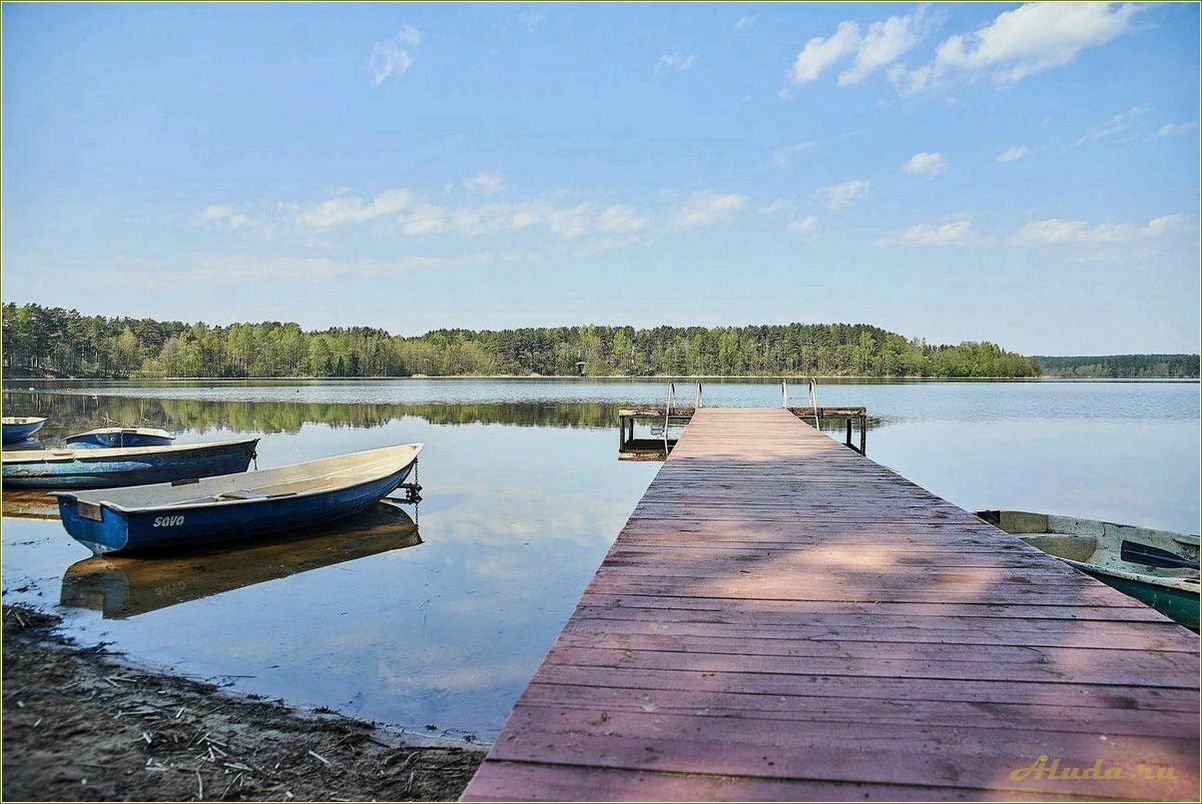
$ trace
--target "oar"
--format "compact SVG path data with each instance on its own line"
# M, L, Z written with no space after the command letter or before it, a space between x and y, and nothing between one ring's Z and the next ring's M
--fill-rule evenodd
M1149 566L1163 568L1179 568L1199 570L1199 561L1186 559L1169 551L1143 544L1124 540L1121 544L1120 556L1123 561L1142 564Z

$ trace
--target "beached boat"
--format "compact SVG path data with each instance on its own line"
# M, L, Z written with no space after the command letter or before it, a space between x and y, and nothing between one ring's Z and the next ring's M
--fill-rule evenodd
M90 448L99 447L110 448L169 445L176 437L165 430L154 428L136 428L108 427L95 429L66 437L66 443L79 448Z
M39 430L48 420L44 417L3 417L0 421L2 425L2 440L3 444L17 443L30 437Z
M411 473L423 445L409 444L348 454L272 469L192 481L79 493L57 492L60 516L69 534L97 554L207 544L305 528L356 514L398 488Z
M981 511L976 514L1001 529L1091 575L1120 591L1149 605L1176 621L1194 630L1199 629L1199 537L1101 521L1018 511Z
M125 618L222 593L421 544L414 520L399 506L383 500L346 519L302 531L235 544L211 545L203 548L128 555L93 556L71 565L63 575L60 600L62 606L98 610L106 620Z
M3 483L6 488L36 488L55 489L112 487L165 482L245 472L255 454L258 437L234 440L149 447L54 449L17 451L6 451L1 455Z

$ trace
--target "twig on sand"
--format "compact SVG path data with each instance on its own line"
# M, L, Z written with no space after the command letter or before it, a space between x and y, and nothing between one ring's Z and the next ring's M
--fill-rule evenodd
M312 756L328 766L332 766L332 764L329 760L313 751L308 749L308 754Z

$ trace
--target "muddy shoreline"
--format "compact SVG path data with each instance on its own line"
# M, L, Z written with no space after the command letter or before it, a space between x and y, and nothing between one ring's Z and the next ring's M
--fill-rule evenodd
M3 799L8 800L456 800L483 758L483 749L458 744L414 745L410 735L327 711L303 712L266 699L236 695L216 685L142 668L103 646L82 647L59 632L60 618L31 607L3 606Z

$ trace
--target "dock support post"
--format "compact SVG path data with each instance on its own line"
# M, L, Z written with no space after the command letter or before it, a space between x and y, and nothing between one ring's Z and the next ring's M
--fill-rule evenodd
M850 448L853 446L852 441L852 420L849 416L846 420L846 437L845 444Z
M859 451L861 455L866 455L866 443L867 421L867 415L865 414L859 417Z

